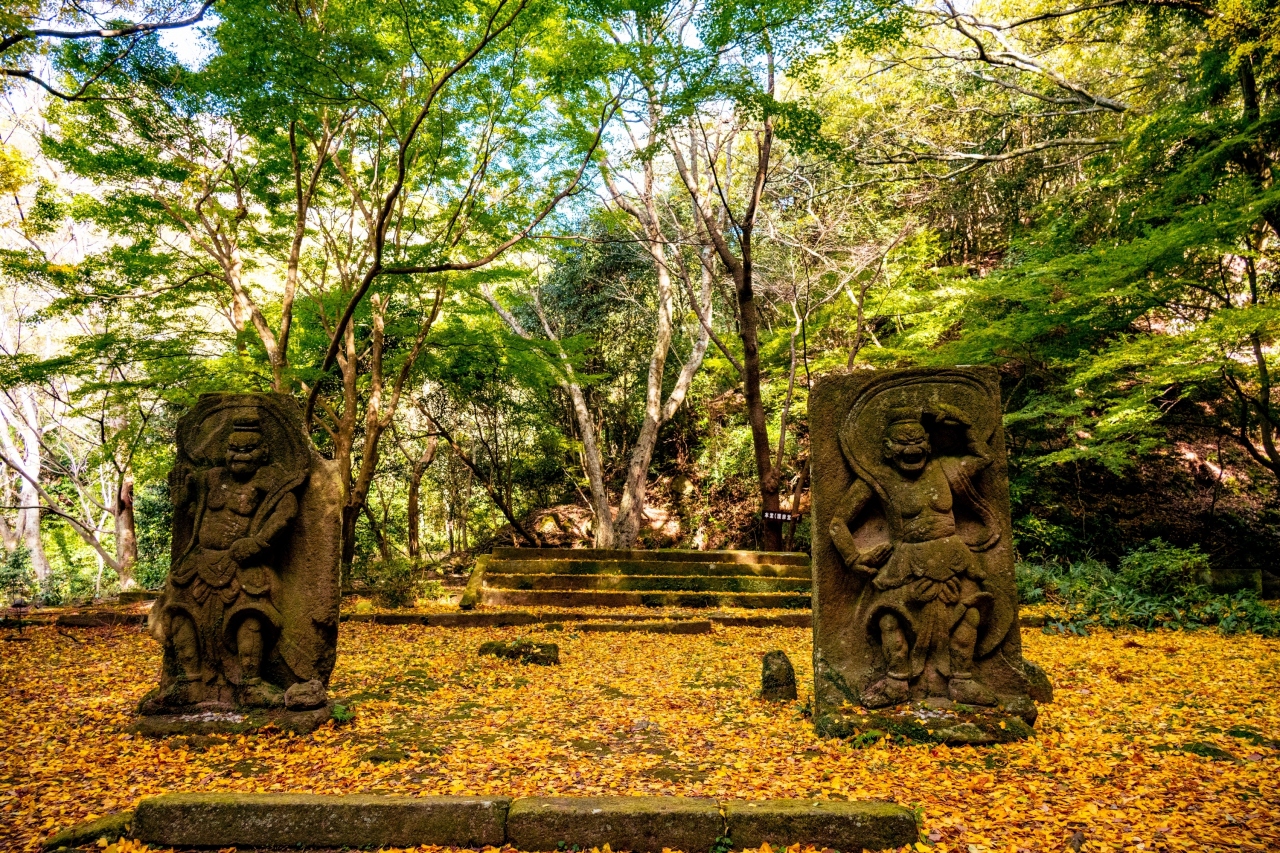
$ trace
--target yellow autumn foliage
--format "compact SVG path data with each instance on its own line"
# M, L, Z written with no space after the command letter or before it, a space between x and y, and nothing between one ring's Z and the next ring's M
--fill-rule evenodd
M801 629L719 629L711 635L678 636L479 629L455 630L357 624L344 626L332 691L357 709L353 722L301 737L272 733L246 737L146 740L126 734L136 700L155 682L160 657L153 641L137 630L28 628L25 641L0 644L0 850L32 850L53 830L134 806L140 798L173 791L535 795L665 794L725 798L878 798L920 809L924 821L918 851L1059 851L1073 838L1088 850L1280 850L1280 642L1206 632L1062 637L1023 630L1027 656L1045 666L1058 691L1055 704L1042 706L1036 739L984 749L881 742L864 749L817 738L797 705L770 705L757 698L761 654L779 647L791 655L805 694L811 679L809 631ZM563 665L543 668L476 656L481 641L522 636L560 643ZM116 853L139 853L142 847L124 841Z

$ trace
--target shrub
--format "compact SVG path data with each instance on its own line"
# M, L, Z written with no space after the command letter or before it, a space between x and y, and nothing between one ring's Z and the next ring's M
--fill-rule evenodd
M1159 628L1186 629L1215 626L1224 633L1252 632L1269 637L1280 636L1280 611L1259 600L1253 591L1217 595L1201 582L1208 569L1208 558L1196 547L1181 549L1156 539L1126 555L1115 570L1098 560L1087 558L1071 563L1052 561L1018 563L1015 582L1022 603L1050 603L1065 609L1065 620L1053 623L1060 629L1064 626L1080 631L1090 624L1109 628L1130 627L1148 630Z
M425 581L422 570L406 559L396 558L389 561L371 561L360 566L360 578L365 588L381 606L396 609L413 606L420 596L437 597L442 593L442 585L437 582Z
M8 553L0 563L0 592L9 604L18 598L29 599L36 586L30 558L30 553L24 544L19 544L14 551Z
M1118 579L1124 588L1149 595L1176 595L1185 594L1201 584L1208 575L1209 567L1208 557L1197 546L1187 549L1174 547L1157 538L1129 553L1121 560L1118 569Z

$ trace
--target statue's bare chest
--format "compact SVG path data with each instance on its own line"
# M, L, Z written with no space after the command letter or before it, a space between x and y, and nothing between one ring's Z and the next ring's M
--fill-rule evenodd
M207 503L209 509L216 512L228 512L241 516L252 516L262 499L261 490L250 483L239 483L233 480L220 478L210 485Z
M918 478L908 479L901 477L892 477L885 485L894 509L904 521L912 519L928 513L937 514L950 514L953 506L953 497L945 475L940 465L935 462L930 462Z

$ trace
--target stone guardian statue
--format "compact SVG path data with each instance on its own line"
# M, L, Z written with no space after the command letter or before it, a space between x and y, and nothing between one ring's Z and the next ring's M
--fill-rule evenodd
M145 717L248 710L311 711L326 708L328 680L335 661L338 623L341 485L335 466L318 455L303 432L300 411L291 397L273 394L206 394L179 423L177 459L169 478L174 513L171 570L164 591L151 610L150 628L164 649L160 686L143 700L139 710Z
M916 703L933 708L1005 714L1035 720L1017 626L1007 482L997 375L990 369L869 371L824 378L814 390L810 408L813 464L815 619L815 718L828 727L851 706L874 711Z

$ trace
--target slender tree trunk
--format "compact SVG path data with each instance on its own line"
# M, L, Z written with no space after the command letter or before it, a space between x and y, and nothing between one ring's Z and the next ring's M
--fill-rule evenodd
M610 546L616 548L628 548L633 545L642 525L647 479L653 451L663 419L662 390L666 361L672 338L672 287L663 244L651 236L647 247L656 267L658 299L654 346L649 365L643 421L631 455Z
M420 489L423 476L434 460L438 444L438 437L430 435L426 449L421 456L414 464L409 485L407 502L408 524L408 549L410 558L415 561L420 551Z
M542 310L539 300L535 296L535 308L548 339L556 344L563 373L560 380L561 387L569 394L583 449L583 466L588 478L594 515L593 536L595 547L610 548L614 540L613 527L613 515L609 505L607 488L604 481L603 464L593 418L567 353L559 344L559 339ZM496 298L490 289L482 282L481 291L484 297L513 332L528 341L532 336L522 325Z
M41 495L36 483L40 477L42 465L40 442L36 429L38 415L34 392L29 388L22 388L17 391L19 405L23 408L22 417L9 418L22 441L21 457L15 461L22 465L23 475L19 494L18 533L29 554L32 568L37 580L41 581L49 576L51 569L41 538Z
M773 460L761 390L761 370L759 348L759 315L753 288L753 231L769 170L773 137L773 118L766 118L757 137L757 154L750 198L744 213L736 219L736 249L725 227L713 211L699 177L690 165L699 156L695 130L691 126L689 132L689 159L685 156L678 141L669 146L679 174L693 204L693 209L721 261L731 274L735 288L739 325L739 336L743 346L742 373L748 421L751 430L761 503L763 532L761 545L764 550L780 550L782 546L782 521L763 518L764 514L779 512L780 477ZM769 91L771 95L774 88L773 59L769 56Z
M134 509L134 480L131 471L126 471L121 478L117 492L114 513L117 568L121 590L128 589L135 585L133 575L137 559L137 542Z
M19 541L19 532L5 519L0 516L0 542L6 554L11 553L18 547Z
M20 494L20 503L23 508L18 511L18 527L21 539L29 553L32 568L38 581L42 581L49 576L51 569L41 538L41 524L40 495L33 485L24 481Z
M772 450L769 438L761 390L761 372L758 335L759 317L748 278L746 286L737 288L740 319L740 338L743 344L744 394L758 476L762 513L779 512L780 477L772 461ZM761 546L766 551L782 550L782 522L762 517L763 531Z

